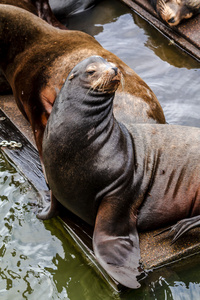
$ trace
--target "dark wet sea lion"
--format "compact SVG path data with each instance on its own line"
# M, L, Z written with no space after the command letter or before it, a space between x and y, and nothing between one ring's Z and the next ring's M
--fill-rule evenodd
M198 0L149 0L150 4L152 5L159 15L167 24L171 26L175 26L179 24L182 20L190 18L200 12L200 1Z
M61 24L57 19L52 11L51 7L49 3L49 0L0 0L1 5L2 4L7 4L22 8L33 13L37 15L42 19L46 21L51 25L58 28L62 29L66 29L65 25ZM59 7L60 3L65 11L65 15L67 14L69 15L81 12L91 7L100 0L84 0L80 1L70 0L65 0L63 4L62 2L64 1L55 1L51 2L55 5L56 3Z
M65 16L80 13L90 8L96 4L97 3L101 1L102 0L78 0L80 1L72 0L49 0L49 4L52 9L53 7L53 10L54 12L61 11L61 8L62 9Z
M61 91L56 99L44 133L43 146L43 156L46 173L53 197L52 202L54 212L58 202L90 224L94 226L93 246L96 257L105 270L119 282L127 287L138 288L137 277L140 273L139 266L140 253L138 231L149 230L162 227L187 217L191 219L197 215L200 220L200 158L199 154L200 144L200 129L191 127L155 124L122 124L113 117L113 106L114 92L119 83L119 71L101 57L94 56L84 60L75 66L69 75Z
M55 99L57 96L71 69L80 61L92 55L99 55L112 62L119 68L123 75L124 84L120 86L116 94L114 112L118 119L125 122L132 120L136 122L142 122L165 123L165 118L161 107L156 97L151 90L137 74L116 56L102 47L94 38L80 31L76 31L60 30L51 26L36 16L22 9L8 5L0 5L0 65L10 85L19 108L31 124L40 155L42 155L42 140L45 127Z
M27 1L32 2L35 7L36 7L38 16L49 23L51 25L58 28L62 29L66 29L65 25L61 24L57 19L53 13L49 4L49 0L24 0Z

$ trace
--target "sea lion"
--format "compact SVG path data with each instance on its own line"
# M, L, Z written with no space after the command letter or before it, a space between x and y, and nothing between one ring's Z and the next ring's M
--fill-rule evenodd
M159 15L168 25L173 26L177 26L182 20L190 18L200 12L200 1L198 0L149 0L150 3Z
M51 25L61 29L66 29L65 25L59 22L52 11L51 7L49 3L49 0L0 0L1 5L2 4L7 4L16 6L24 9L33 13L49 23ZM62 7L63 7L65 11L65 15L69 15L81 12L91 7L96 3L99 1L97 0L88 0L78 1L70 0L66 0L64 4L62 2ZM55 4L59 6L61 4L60 1L53 1L52 4L55 5Z
M89 9L102 0L83 0L79 1L71 0L49 0L49 5L53 11L54 12L56 13L61 11L62 10L65 16L73 15L79 13L83 12L88 9ZM41 1L43 0L39 0Z
M192 218L196 216L200 220L200 158L199 154L200 144L200 129L183 126L155 124L123 124L116 119L113 114L113 104L115 91L119 84L121 71L101 57L92 56L77 64L70 73L59 94L56 99L44 133L43 144L43 157L46 174L51 189L53 210L61 204L88 223L94 227L93 242L94 252L98 261L111 276L120 283L131 288L140 287L136 277L140 275L140 253L138 231L149 230L162 227L187 217Z
M119 120L126 122L130 119L136 122L142 122L165 123L165 119L162 108L153 92L137 74L116 56L102 47L94 38L82 32L78 31L60 30L51 26L41 19L34 15L20 8L8 5L0 5L0 65L12 89L15 99L20 110L29 121L33 130L37 147L42 160L42 143L43 133L55 99L57 96L71 69L80 61L92 55L99 55L112 62L119 68L123 76L123 85L120 86L116 94L114 111Z
M61 29L66 29L65 25L59 22L53 13L49 4L49 1L47 0L24 0L30 2L36 7L38 16L49 23L51 25Z

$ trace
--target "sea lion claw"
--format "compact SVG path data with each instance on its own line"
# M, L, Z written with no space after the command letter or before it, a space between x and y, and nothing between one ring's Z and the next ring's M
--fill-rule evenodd
M59 212L59 203L50 190L50 199L49 203L45 198L44 206L42 210L42 211L37 214L37 218L43 220L47 220L53 217L58 216Z
M157 236L162 234L165 232L169 231L168 236L172 231L174 235L171 245L172 244L173 244L185 233L192 229L200 226L200 216L196 216L194 217L188 218L181 220L174 225L170 226L171 227L166 228L154 236Z
M170 226L166 228L154 235L154 237L158 236L168 231L172 231L171 230L173 226ZM169 236L169 233L168 234Z

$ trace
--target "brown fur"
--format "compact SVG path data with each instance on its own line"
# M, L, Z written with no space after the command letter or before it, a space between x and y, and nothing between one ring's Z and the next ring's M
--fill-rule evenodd
M166 22L171 26L177 26L182 20L190 18L194 15L199 12L200 8L200 1L196 0L169 0L171 1L165 0L158 0L156 5L156 9L159 14L164 21Z

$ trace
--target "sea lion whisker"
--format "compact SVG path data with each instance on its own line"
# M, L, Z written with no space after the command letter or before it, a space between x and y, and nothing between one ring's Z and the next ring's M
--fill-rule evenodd
M109 83L110 79L111 78L106 77L108 78L105 78L105 80L102 86L103 92L105 87L108 83Z
M160 0L158 3L158 7L161 15L162 14L164 16L168 15L167 14L168 7L167 6L164 0Z
M160 9L165 7L166 5L164 1L162 0L161 0L158 2L158 6Z
M92 85L88 90L85 96L86 97L91 91L92 89L93 91Z
M104 76L102 76L100 85L99 86L100 91L102 89L104 92L104 88L106 83Z
M200 8L200 4L199 0L194 1L196 0L191 0L188 2L188 6L194 8L192 9L196 9Z
M122 91L124 91L125 83L124 77L122 73L121 72L121 77L120 82L122 87Z
M94 90L99 86L102 84L102 77L101 75L98 79L98 80L95 81L92 85L93 90Z

